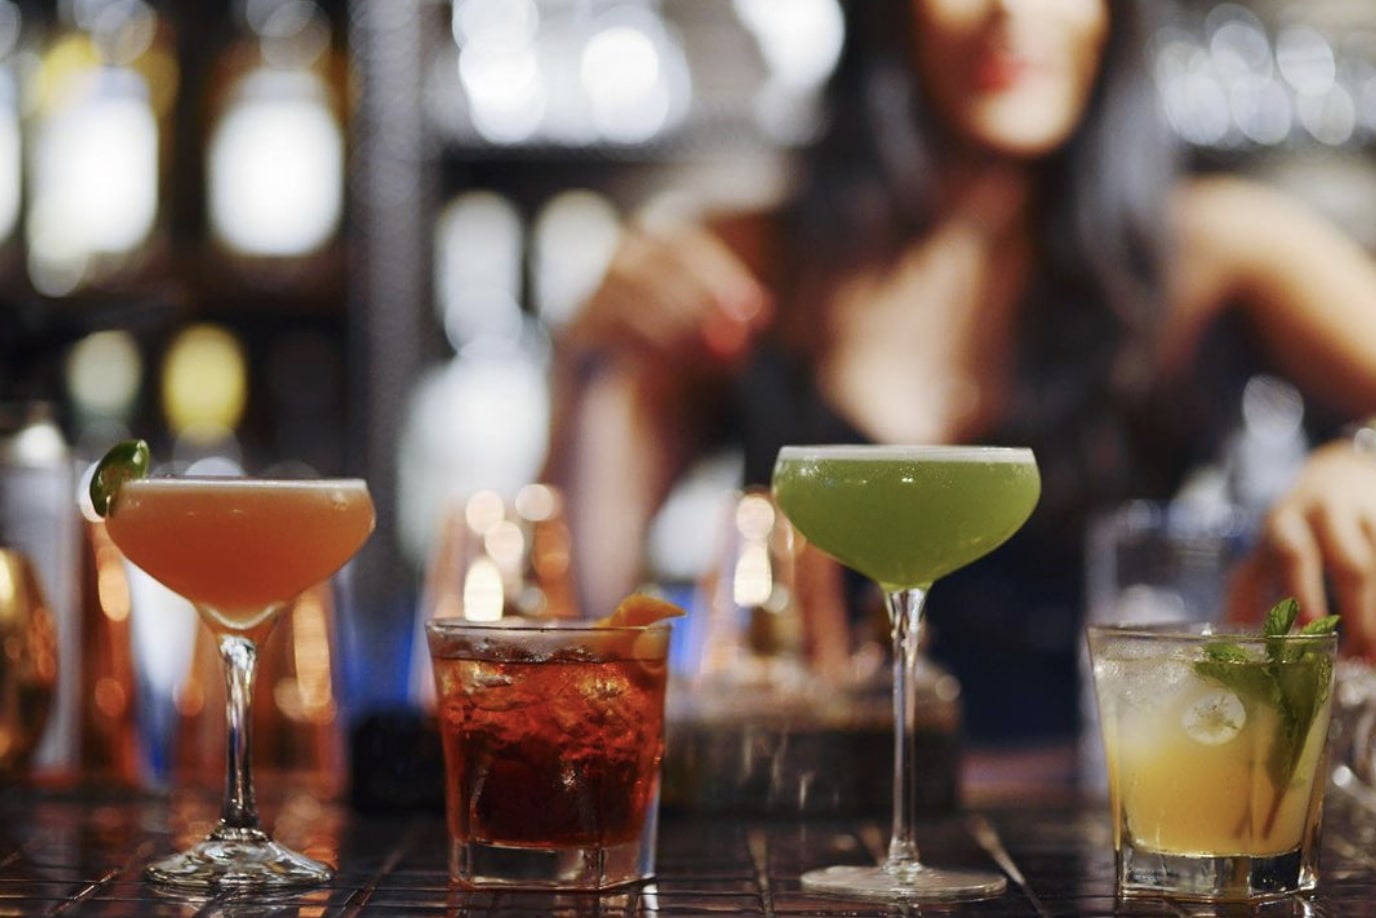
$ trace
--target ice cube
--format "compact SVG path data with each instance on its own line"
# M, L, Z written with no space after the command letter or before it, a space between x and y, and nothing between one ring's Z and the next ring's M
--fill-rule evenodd
M515 681L502 665L472 660L465 675L465 690L472 704L485 711L502 711L511 710L531 703L534 699L514 687Z
M1137 653L1138 646L1129 658L1111 657L1095 661L1095 681L1119 700L1120 705L1136 708L1152 708L1166 702L1193 680L1190 664L1183 660L1171 658L1159 659Z
M616 665L592 664L578 667L558 695L549 699L551 714L561 730L569 737L580 738L624 732L635 727L636 701L634 685L622 667Z

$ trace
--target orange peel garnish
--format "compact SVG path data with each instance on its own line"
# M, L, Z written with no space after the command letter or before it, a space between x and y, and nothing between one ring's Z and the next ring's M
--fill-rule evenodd
M633 593L624 598L611 613L596 620L595 625L599 627L644 627L669 618L680 617L686 614L683 609L672 603L646 593Z

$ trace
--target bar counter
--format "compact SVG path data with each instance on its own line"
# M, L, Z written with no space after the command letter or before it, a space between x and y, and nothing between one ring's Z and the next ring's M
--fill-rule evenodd
M1354 916L1376 914L1376 810L1361 792L1336 787L1330 792L1324 834L1323 881L1317 893L1256 908L1191 906L1156 900L1115 900L1109 823L1103 803L1061 797L971 803L960 815L920 822L917 835L927 860L945 865L996 865L1010 878L1008 891L996 899L936 906L820 898L801 891L798 878L805 869L836 863L862 863L879 858L888 841L886 821L803 818L748 819L666 812L660 830L658 877L640 888L600 895L561 895L518 892L467 892L451 888L447 878L444 822L428 812L390 818L359 814L345 804L323 804L307 793L283 794L261 804L265 824L281 840L338 865L337 877L324 888L273 897L256 894L199 898L163 893L141 880L144 864L199 836L218 815L215 793L152 794L95 785L11 784L0 790L0 915L125 916L404 916L662 915L869 916L942 914L964 916L1248 915Z

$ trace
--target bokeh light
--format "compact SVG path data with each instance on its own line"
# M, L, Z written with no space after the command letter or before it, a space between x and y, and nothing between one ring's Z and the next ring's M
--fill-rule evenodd
M287 257L307 255L331 241L343 217L344 141L341 125L331 109L324 84L314 73L263 68L246 77L210 137L208 153L208 208L210 224L217 237L231 249L250 255Z
M542 207L535 220L532 233L532 270L533 294L536 312L550 328L558 328L569 320L600 279L621 236L621 219L613 203L600 193L586 189L571 189L555 195Z
M178 436L202 429L232 430L238 426L246 406L248 390L246 357L239 339L229 330L213 324L194 324L180 331L167 349L162 368L162 395L164 412L171 429Z
M132 414L143 377L143 360L136 341L128 331L108 330L89 334L74 345L68 355L65 365L66 384L69 395L78 416L86 422L99 418L125 420Z

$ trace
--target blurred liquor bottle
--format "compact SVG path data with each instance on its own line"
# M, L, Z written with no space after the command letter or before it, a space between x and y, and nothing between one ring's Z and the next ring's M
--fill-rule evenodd
M81 774L135 786L143 778L137 704L138 690L131 638L131 594L123 557L106 532L103 521L85 524L85 541L82 559L82 590L79 742Z
M58 0L56 17L42 43L26 109L28 207L23 223L29 282L41 295L65 298L93 292L129 292L165 276L169 255L168 203L171 192L172 118L180 71L170 23L155 5L145 0Z
M512 198L488 190L465 190L446 203L435 219L432 271L436 316L452 355L423 369L407 399L397 450L399 523L403 548L420 570L435 551L441 507L490 490L511 502L522 488L536 481L545 449L548 424L548 336L538 321L523 307L526 230L523 217Z
M0 292L8 294L19 288L18 280L22 277L22 251L18 231L23 199L23 136L21 126L23 83L26 56L30 52L29 41L34 27L14 0L0 0Z
M62 772L76 765L79 679L82 665L80 652L79 517L74 498L76 480L72 456L51 405L44 402L0 403L0 546L26 554L50 609L56 636L56 653L61 669L43 739L34 754L34 768Z
M19 550L0 547L0 640L6 651L0 655L0 779L23 773L45 730L57 680L59 663L52 617L42 586L29 558Z
M342 302L342 253L339 241L344 209L345 171L345 76L348 66L332 19L315 0L235 0L231 13L233 36L220 52L207 78L207 134L204 141L206 227L216 268L231 277L230 288L249 286L296 298L334 297Z

